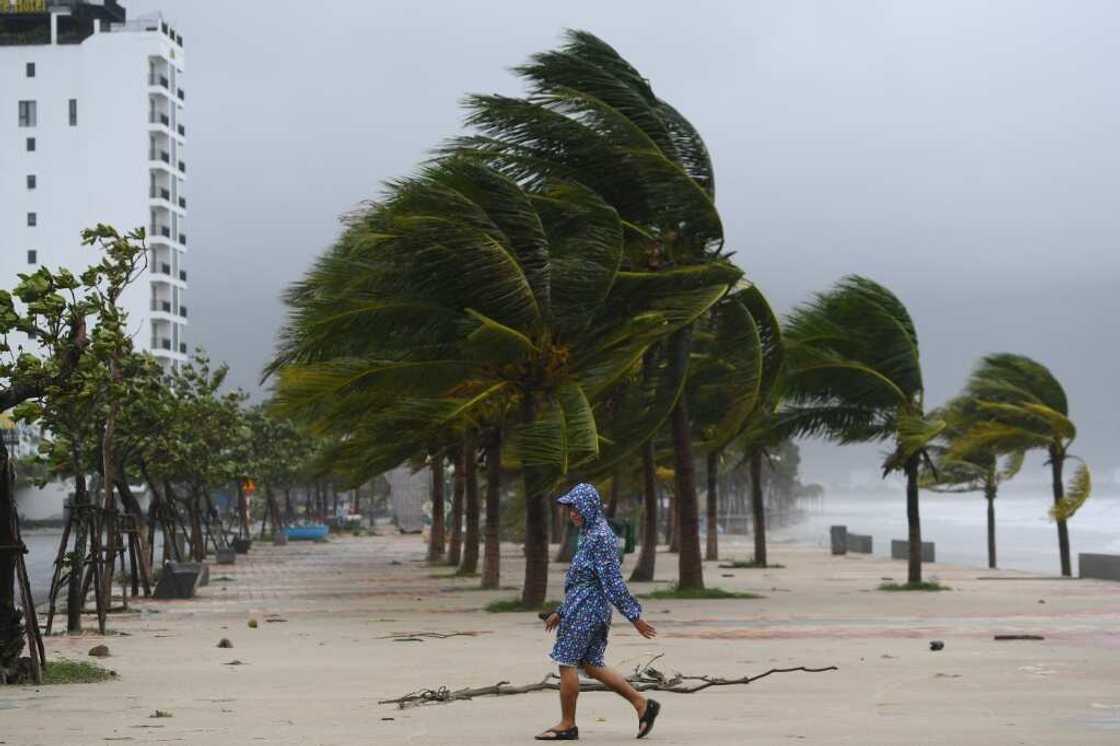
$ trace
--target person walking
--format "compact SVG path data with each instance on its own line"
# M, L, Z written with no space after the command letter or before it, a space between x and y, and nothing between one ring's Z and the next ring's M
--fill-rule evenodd
M567 508L569 518L579 530L578 545L566 575L564 603L545 619L545 630L557 630L557 638L550 656L559 666L561 719L559 723L536 736L536 740L579 740L579 730L576 724L576 705L580 689L578 669L623 697L633 706L638 717L637 739L649 735L661 708L657 701L643 696L621 675L605 666L604 655L607 647L613 604L644 638L650 639L656 636L655 628L641 617L641 606L629 592L621 575L616 538L604 515L600 496L592 485L581 482L556 500Z

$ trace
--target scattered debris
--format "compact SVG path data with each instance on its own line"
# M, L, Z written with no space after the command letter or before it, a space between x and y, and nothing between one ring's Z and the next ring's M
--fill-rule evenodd
M381 720L384 721L393 721L396 719L392 717L382 717Z
M217 645L218 648L233 648L232 642L227 638L221 638Z
M729 679L707 676L689 676L678 673L668 676L650 665L662 656L658 655L636 669L627 679L638 691L662 691L680 694L691 694L710 687L749 684L772 674L802 671L812 673L838 670L836 666L817 668L798 667L779 669L775 668L755 676L746 676L736 679ZM412 692L395 699L380 700L378 704L397 704L400 709L425 704L438 704L471 699L480 696L502 696L546 690L559 690L559 677L551 672L539 682L513 687L508 681L502 681L492 686L477 688L466 688L453 691L444 686L437 689L424 689ZM606 686L598 682L581 681L581 691L607 691Z
M173 714L167 711L156 709L154 713L148 717L153 719L160 718L169 718L173 717Z
M721 577L727 578L731 578L735 577L735 575L731 573L723 573L725 574L721 574Z
M1046 603L1045 600L1039 599L1038 602L1038 604L1044 604Z
M99 644L90 649L88 654L93 657L109 657L110 655L109 647L103 644Z
M1045 640L1044 636L1028 634L1006 634L1002 635L995 635L993 639L999 641L1004 640Z
M428 632L418 632L396 633L376 638L377 639L390 639L396 641L418 641L418 638L427 638L444 639L459 636L475 637L482 634L490 634L490 631L457 631L450 633Z
M941 651L944 647L944 642L936 640L929 643L930 649L932 651Z
M897 657L892 655L886 654L882 654L880 657L883 659L896 659Z
M288 620L284 618L278 617L270 617L265 619L265 623L286 623Z
M936 673L934 678L961 678L963 674L956 674Z
M233 666L247 665L238 659L235 659L231 661L222 665Z
M258 628L258 623L256 619L251 617L248 621L248 627L254 629Z

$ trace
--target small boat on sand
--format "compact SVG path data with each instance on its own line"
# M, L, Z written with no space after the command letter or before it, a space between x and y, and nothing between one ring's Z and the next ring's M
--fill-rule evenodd
M308 540L318 541L326 539L329 532L328 526L321 524L308 524L306 525L289 527L285 529L286 534L289 541Z

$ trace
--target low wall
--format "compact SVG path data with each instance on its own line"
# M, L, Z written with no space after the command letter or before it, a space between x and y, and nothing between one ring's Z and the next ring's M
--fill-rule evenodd
M909 540L891 540L891 555L892 559L909 559ZM931 563L935 562L935 546L933 542L923 542L921 544L921 561Z
M1078 554L1079 577L1084 578L1091 578L1120 581L1120 555L1082 553Z
M846 526L840 525L830 526L830 533L831 555L844 555L847 551L847 531Z
M865 554L871 554L873 542L871 535L863 535L851 533L847 533L846 539L847 549L848 552Z

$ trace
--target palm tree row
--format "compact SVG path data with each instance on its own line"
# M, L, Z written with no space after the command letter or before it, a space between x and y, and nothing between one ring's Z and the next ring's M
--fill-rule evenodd
M886 287L854 275L794 310L782 326L759 289L745 279L725 251L711 159L700 135L680 112L655 95L647 79L606 43L585 32L569 32L562 48L536 55L516 70L528 87L525 96L478 95L466 98L468 134L446 142L417 174L388 183L383 196L350 218L341 237L286 294L289 313L267 376L275 380L277 409L330 441L331 468L355 484L406 463L433 469L433 521L428 557L474 573L481 513L485 513L482 586L498 587L502 474L516 474L524 502L525 578L521 603L534 607L546 599L551 492L572 479L610 480L616 508L621 474L636 474L642 487L642 549L633 578L652 580L658 531L657 473L672 464L673 524L679 537L678 584L686 590L704 587L695 463L708 463L708 559L718 558L718 475L729 445L750 463L757 563L766 564L762 463L784 438L819 435L841 442L890 442L882 471L904 474L910 546L909 581L921 582L920 486L973 485L976 470L1033 446L1051 450L1059 528L1087 494L1087 473L1061 495L1061 468L1073 435L1064 406L1046 391L1019 401L1012 390L986 387L978 373L966 396L976 404L927 411L916 329L904 305ZM454 462L450 558L444 560L444 466ZM484 467L485 507L476 480Z

